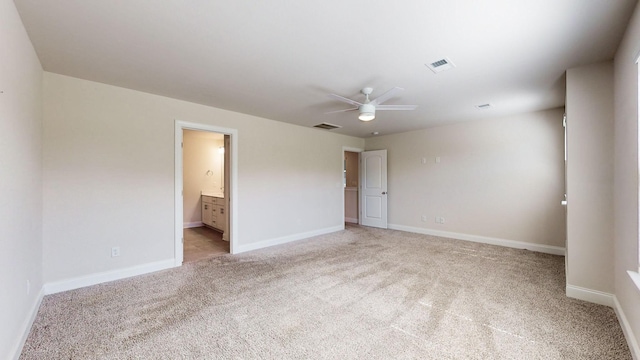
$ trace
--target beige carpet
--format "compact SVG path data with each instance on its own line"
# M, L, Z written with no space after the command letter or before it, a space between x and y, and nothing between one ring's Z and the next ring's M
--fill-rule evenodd
M226 255L186 265L179 268L45 297L20 359L631 359L630 354L613 309L567 298L564 294L564 257L395 231L350 226L344 231L287 245L235 256Z

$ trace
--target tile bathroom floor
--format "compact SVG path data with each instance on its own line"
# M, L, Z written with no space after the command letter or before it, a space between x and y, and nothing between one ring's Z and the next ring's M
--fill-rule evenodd
M229 253L229 242L222 240L222 233L206 227L197 227L184 229L184 256L183 263L192 262Z

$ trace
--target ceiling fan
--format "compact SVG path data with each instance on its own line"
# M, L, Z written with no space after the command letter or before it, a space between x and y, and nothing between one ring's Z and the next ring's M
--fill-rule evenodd
M335 94L329 94L329 97L356 106L353 108L327 112L326 114L359 110L360 113L358 118L362 121L370 121L374 119L376 110L413 110L417 108L417 105L380 105L404 89L399 87L395 87L375 99L371 100L369 99L369 95L373 92L373 88L366 87L361 90L361 93L365 95L366 99L363 103Z

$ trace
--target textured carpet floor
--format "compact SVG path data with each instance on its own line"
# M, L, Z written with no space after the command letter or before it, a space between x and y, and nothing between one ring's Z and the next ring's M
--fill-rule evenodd
M349 226L347 230L287 245L234 256L226 255L190 264L174 269L45 297L20 359L632 359L613 309L567 298L564 294L564 257L395 231Z

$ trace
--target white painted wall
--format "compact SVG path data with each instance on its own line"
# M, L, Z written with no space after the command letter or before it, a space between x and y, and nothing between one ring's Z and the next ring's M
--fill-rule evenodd
M46 283L170 259L174 257L174 119L238 129L238 241L241 246L342 226L342 147L363 147L364 140L315 129L307 128L121 88L45 72L44 77L44 271ZM121 257L110 258L111 246L121 246Z
M224 135L216 133L204 131L200 131L184 130L183 137L183 186L184 190L183 201L183 220L185 224L191 224L201 222L201 192L216 193L223 193L224 181L224 153L219 153L219 148L224 146Z
M560 204L563 194L564 182L562 108L502 118L464 123L393 135L370 138L366 140L366 150L388 149L388 210L390 226L463 234L558 247L565 247L565 210ZM435 224L435 217L445 217L445 224ZM421 220L421 215L426 216L426 223ZM436 163L436 157L440 157L440 163Z
M568 150L567 173L567 286L569 295L572 286L612 294L614 290L613 281L613 118L613 66L611 61L567 70L566 84L567 140Z
M24 334L29 328L41 296L42 280L42 151L41 142L42 120L41 109L42 69L12 0L1 0L0 5L0 74L0 197L0 239L2 250L0 254L0 348L0 359L12 359L21 348ZM28 279L31 285L29 295L26 286Z
M615 295L628 322L629 337L635 340L636 356L640 358L640 350L637 345L640 341L640 291L631 281L627 273L628 269L638 271L639 257L638 199L639 193L638 166L638 70L634 57L640 49L640 9L637 6L623 40L617 52L614 63L615 123L614 200L614 261Z

